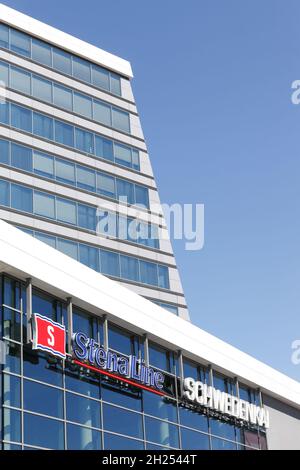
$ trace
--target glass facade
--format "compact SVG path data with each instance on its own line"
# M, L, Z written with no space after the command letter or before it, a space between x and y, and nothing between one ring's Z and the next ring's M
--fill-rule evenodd
M149 364L163 371L165 378L164 391L168 397L162 397L104 375L81 369L69 359L63 361L47 354L32 350L30 345L26 344L26 302L25 285L16 279L3 275L1 279L1 331L6 350L6 361L2 368L2 448L69 449L95 450L100 449L245 449L266 449L266 437L263 429L247 426L241 427L239 422L218 417L208 410L196 411L184 405L179 397L178 360L177 354L153 343L149 344ZM124 355L135 354L141 358L146 357L144 339L109 322L103 329L103 319L92 316L73 306L73 329L85 332L99 344L103 344L105 332L109 348ZM50 296L33 287L33 310L65 325L68 337L67 307L64 301ZM204 367L184 360L186 371L196 378L202 375L208 378L213 375Z

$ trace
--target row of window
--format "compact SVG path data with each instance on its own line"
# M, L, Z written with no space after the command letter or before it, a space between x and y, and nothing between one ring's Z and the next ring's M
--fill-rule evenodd
M58 107L85 117L94 121L130 134L130 118L129 113L97 99L92 98L85 94L76 91L52 81L45 79L38 75L33 74L20 67L15 67L0 60L0 79L7 87L38 99L47 103L53 104Z
M0 179L0 205L13 208L19 211L30 213L43 217L75 226L95 232L104 236L112 237L153 248L159 249L159 235L158 226L139 221L133 218L127 217L91 206L60 197L56 196L21 185L8 182L8 181Z
M149 208L149 200L148 189L144 186L132 183L122 178L110 176L106 173L97 171L89 168L85 166L73 163L67 160L34 150L26 146L24 146L0 139L0 163L6 164L16 168L48 178L108 197L125 202L131 205L139 205L145 208Z
M50 45L45 42L32 37L22 32L8 26L4 24L0 24L0 47L10 50L18 54L48 67L52 68L60 73L66 74L84 82L91 84L96 87L103 90L108 91L116 95L121 96L121 85L120 76L105 69L104 68Z
M138 150L105 138L99 135L50 117L42 113L34 112L26 107L17 105L7 101L0 103L0 123L7 125L34 135L80 151L138 171L140 170L139 155Z
M58 250L102 274L130 281L162 288L163 289L170 289L169 276L168 268L162 265L146 261L130 256L126 256L119 253L93 247L89 245L73 242L67 239L52 236L41 232L33 231L26 229L22 230ZM172 306L169 306L169 310L172 310ZM163 308L167 308L165 304Z

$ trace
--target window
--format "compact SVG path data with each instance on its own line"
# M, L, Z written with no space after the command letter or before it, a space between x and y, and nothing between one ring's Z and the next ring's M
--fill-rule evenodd
M31 172L32 170L32 150L27 147L15 144L11 144L11 162L12 166Z
M79 128L75 128L75 136L76 140L75 147L79 150L88 153L92 153L94 152L93 145L93 134L87 131L85 131Z
M109 431L118 432L130 436L139 438L143 438L142 421L142 416L139 414L121 409L116 407L105 404L103 404L103 409L104 429Z
M209 450L209 436L206 434L204 434L189 430L181 428L182 448L188 450Z
M144 261L140 261L140 270L141 282L143 283L157 286L158 282L157 273L157 266L156 264Z
M12 126L27 132L32 132L32 112L29 110L17 105L13 104L11 104L11 122Z
M75 92L74 95L74 112L84 116L88 118L92 119L92 99L85 96L81 94Z
M206 416L189 409L180 407L179 409L180 417L180 424L201 431L208 433L208 419ZM191 373L187 374L189 375L185 375L185 377L191 377L198 378L194 375L191 375Z
M158 417L165 420L171 421L177 423L177 409L176 402L168 401L163 397L158 396L150 392L144 391L143 395L144 413L152 415Z
M101 272L104 274L116 277L120 277L120 275L119 254L104 250L100 250L101 268Z
M216 438L212 438L211 443L212 441L212 449L215 450L236 450L236 444L233 442L231 442L223 440Z
M94 100L94 120L105 125L110 126L111 126L111 108L110 106L98 101Z
M97 271L99 271L99 253L98 249L81 244L79 246L79 261L89 267Z
M52 83L49 81L33 75L32 80L32 95L40 100L52 103Z
M10 185L8 182L1 180L0 181L0 204L6 206L10 206Z
M104 433L104 445L106 450L144 450L144 443L135 439L132 439L121 436L116 435L107 433Z
M59 418L63 418L63 393L61 390L34 382L28 380L24 380L24 407L26 410Z
M77 186L80 188L85 189L91 191L95 191L95 172L92 170L90 170L78 165L76 169L77 182Z
M57 220L67 223L76 225L77 220L76 213L76 204L72 202L65 199L57 198L56 202L57 216Z
M33 209L33 205L32 198L33 191L30 189L16 184L12 184L11 187L11 204L12 208L22 211L32 213Z
M165 266L158 265L158 286L165 289L169 289L169 277L168 268Z
M3 398L3 404L7 406L10 406L20 408L21 404L21 397L20 388L21 390L20 382L20 378L17 377L12 375L4 374L3 375L3 391L4 389Z
M153 418L145 417L146 440L150 441L155 442L163 445L178 448L179 446L178 435L178 427L165 421L158 420Z
M57 84L53 84L53 103L57 106L64 109L71 111L73 107L72 99L73 95L71 90L67 89L67 88Z
M101 450L101 433L95 430L80 426L72 424L67 424L67 446L68 450Z
M69 390L73 390L78 393L91 397L99 399L100 398L99 391L100 393L99 380L94 377L89 377L83 372L81 372L77 369L71 371L66 369L65 377L66 383L66 388ZM74 323L73 325L74 331L78 331L82 330L81 327L77 328L76 317L76 313L73 313L73 319ZM68 367L67 363L65 367ZM89 335L90 337L93 335Z
M71 56L70 54L62 51L62 50L55 48L53 48L53 67L63 73L68 74L66 75L71 75L72 71Z
M62 144L71 147L75 146L74 145L74 130L73 126L67 124L60 121L55 121L55 141Z
M113 143L110 141L101 137L96 135L95 138L95 152L96 156L104 159L112 161L114 160L113 151Z
M11 50L19 54L28 57L32 56L31 55L31 39L28 35L16 30L12 29L10 31L10 44Z
M110 237L117 237L117 214L109 211L101 210L98 207L97 214L97 233L100 234Z
M235 440L235 430L234 426L228 423L215 419L211 419L210 422L211 433L217 436L223 437L230 440Z
M97 191L101 194L105 196L115 198L115 178L105 175L101 173L97 173Z
M49 361L49 355L34 351L30 348L24 348L24 375L31 378L58 386L62 387L62 370L59 361L54 361L56 360ZM33 300L33 311L37 312L41 312L46 316L54 320L61 322L61 320L56 318L56 306L55 301L49 299L44 295L38 295L34 291Z
M137 411L142 411L142 405L141 394L138 389L134 391L133 387L126 390L123 388L121 388L116 384L106 382L105 384L104 379L101 384L102 396L102 400L108 402L127 408Z
M100 428L100 404L99 402L75 395L71 393L67 393L67 419L70 421L82 424L93 427Z
M135 185L135 203L138 204L142 205L144 207L149 208L149 200L148 189L145 187L139 185Z
M55 197L41 192L35 191L34 194L34 213L41 216L54 219L55 217Z
M115 153L115 162L119 164L127 167L131 167L132 166L131 157L131 152L130 148L120 144L116 144L114 145Z
M121 275L122 278L134 281L139 282L139 265L138 260L132 257L125 256L121 255L120 257Z
M53 140L53 122L52 118L50 118L44 115L34 112L33 115L33 132L34 134L50 140Z
M68 162L64 160L56 159L55 163L56 173L56 179L59 181L69 184L75 185L75 165L72 163Z
M10 84L11 88L31 96L31 74L26 72L21 69L13 67L11 67L10 72Z
M10 162L9 154L9 150L10 146L9 147L9 142L4 140L0 140L0 163L9 164Z
M82 204L78 204L78 225L81 227L94 231L96 228L96 210L94 207L88 206Z
M6 49L8 48L9 38L9 30L8 26L4 25L5 24L0 24L0 47L6 48Z
M3 412L3 439L18 442L22 441L21 440L21 414L19 411L8 409L4 409Z
M51 156L34 151L33 156L33 162L34 172L42 176L48 177L49 178L53 178L54 176L54 158Z
M0 122L4 124L9 124L10 119L9 114L10 105L8 102L2 103L0 101Z
M90 63L78 57L73 57L73 76L78 79L84 81L91 83L91 70Z
M110 76L110 84L111 92L117 95L121 96L121 81L120 77L115 74L111 73Z
M149 345L149 363L153 366L166 371L170 371L170 355L168 351L155 344L151 343Z
M4 86L7 87L9 86L9 66L6 64L2 62L0 62L0 78L1 82L4 82L1 85L2 88Z
M133 149L132 150L132 168L138 171L140 171L140 167L139 152L137 150Z
M125 132L128 133L130 132L130 127L129 114L126 112L121 111L114 108L112 110L112 125L113 127Z
M56 248L56 238L49 235L47 235L43 233L35 232L35 238L45 243L53 248Z
M128 333L124 331L116 326L110 324L109 327L109 348L115 350L124 354L130 355L134 353L132 346L132 336Z
M121 198L126 200L122 201L128 204L134 204L134 185L131 183L125 180L117 179L117 196L120 201Z
M45 43L37 39L32 39L32 59L44 65L51 67L52 65L52 58L51 47Z
M59 251L76 260L78 260L78 248L77 243L72 242L68 240L63 240L65 239L58 238L57 241L57 248Z
M64 426L63 422L52 419L24 413L24 440L25 444L54 449L61 450L64 448ZM37 430L42 430L42 432L37 432Z
M109 90L109 72L102 68L98 66L94 65L92 65L92 82L96 87L101 88L107 90Z
M98 340L98 336L97 319L94 317L83 312L79 310L74 309L73 314L73 331L82 332L86 334L87 336L92 338L96 340ZM98 398L99 393L99 389L97 394L96 398ZM99 386L98 382L97 383Z

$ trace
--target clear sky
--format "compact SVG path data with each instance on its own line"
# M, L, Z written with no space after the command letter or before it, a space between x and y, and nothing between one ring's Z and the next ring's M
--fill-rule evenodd
M188 0L184 1L164 0L86 0L82 2L70 0L10 0L1 2L131 61L136 79L133 86L162 202L205 203L205 247L199 252L185 252L183 242L175 241L174 247L193 323L299 380L300 367L291 363L291 342L300 336L300 107L291 103L291 83L300 77L300 3L296 0Z

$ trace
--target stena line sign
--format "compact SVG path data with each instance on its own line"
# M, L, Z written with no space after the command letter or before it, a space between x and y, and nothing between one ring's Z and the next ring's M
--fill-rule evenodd
M255 425L263 426L268 429L269 425L269 412L264 408L248 402L227 393L216 389L192 378L185 378L183 381L183 391L182 395L184 399L194 404L206 407L216 411L224 415L228 415Z

